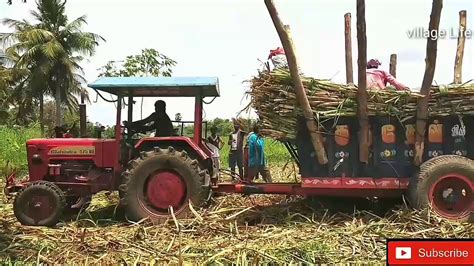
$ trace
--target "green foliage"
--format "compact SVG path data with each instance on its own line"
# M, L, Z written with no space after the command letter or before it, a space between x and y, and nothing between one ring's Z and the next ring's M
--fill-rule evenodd
M102 67L102 71L99 76L114 77L146 76L172 76L172 69L177 63L177 62L154 49L143 49L139 55L130 55L125 58L125 60L118 62L123 62L120 68L116 68L115 61L109 61L106 65Z
M40 0L36 3L38 9L31 12L35 21L4 19L2 24L13 29L13 33L4 34L2 38L9 45L6 51L7 58L13 65L12 69L19 73L13 79L11 83L14 92L11 103L18 106L17 117L21 118L32 112L35 100L42 102L44 95L54 95L56 102L56 109L59 114L62 105L66 105L71 112L77 110L78 102L76 96L84 92L82 84L86 83L82 76L83 72L80 63L84 56L92 56L99 41L105 40L100 36L93 33L80 31L82 27L86 22L86 17L82 16L74 20L70 21L66 15L65 0ZM56 124L62 124L62 114L56 116Z
M4 126L0 126L0 144L2 148L0 151L0 177L4 177L10 170L15 169L19 170L24 175L27 171L26 142L29 139L40 137L40 133L39 128L37 124L34 124L29 127L17 127L13 128ZM6 168L6 166L8 161L9 169Z

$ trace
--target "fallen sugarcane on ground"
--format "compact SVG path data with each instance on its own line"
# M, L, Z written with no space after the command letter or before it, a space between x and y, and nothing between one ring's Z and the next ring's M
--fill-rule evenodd
M296 97L292 84L291 77L288 71L280 69L270 72L262 72L250 81L250 89L247 93L251 96L251 105L256 111L263 123L263 133L277 139L294 139L296 131L296 119L298 115L302 115L301 109L297 107ZM344 85L325 80L304 77L303 81L308 99L313 110L316 119L320 122L324 122L324 120L341 116L355 116L357 111L357 87L353 84ZM460 85L436 86L432 88L429 104L429 111L431 116L443 116L455 114L474 115L474 82L470 81ZM415 117L417 99L423 96L415 92L396 92L392 87L387 87L387 90L368 90L368 106L369 116L380 115L388 115L397 117L402 121Z
M386 215L378 214L361 201L361 207L367 210L351 211L353 207L347 202L337 201L346 208L340 212L326 210L317 202L294 197L276 196L257 196L243 197L239 195L229 195L216 198L210 207L196 212L194 219L178 221L179 232L173 219L168 224L154 226L143 223L134 225L126 222L119 214L114 214L118 196L112 194L110 198L103 194L99 194L94 198L92 206L78 218L74 217L55 228L29 227L20 226L13 215L11 204L6 204L5 198L0 198L0 261L10 262L71 263L115 263L120 262L128 264L139 262L147 264L172 263L184 262L189 263L219 262L224 263L235 262L239 264L263 262L331 263L340 262L382 262L386 257L385 238L470 238L474 232L474 225L451 222L422 213L409 210L403 206L389 210ZM276 179L280 181L286 180L292 174L279 168L273 170Z

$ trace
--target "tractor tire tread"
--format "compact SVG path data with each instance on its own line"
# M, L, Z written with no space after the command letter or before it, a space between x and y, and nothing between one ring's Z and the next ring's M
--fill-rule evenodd
M168 161L173 160L178 160L182 162L182 164L187 165L187 167L194 177L196 182L193 182L192 189L194 193L188 196L188 200L191 200L193 206L201 207L204 206L209 197L210 189L201 185L204 184L206 176L200 168L198 163L193 163L193 161L198 162L190 158L185 151L179 151L171 146L165 149L156 148L150 151L145 152L141 152L141 157L131 161L128 165L127 169L122 173L122 181L119 186L120 204L126 208L128 218L134 221L138 221L144 218L144 213L139 210L140 207L136 204L130 204L130 198L129 191L135 177L135 172L141 168L142 164L150 160L154 160L154 157L159 156ZM176 218L183 218L187 217L189 213L187 203L185 203L181 210L177 212L174 210ZM154 215L150 217L153 222L158 223L168 220L171 216L162 214L164 215ZM184 177L186 183L191 181L185 178Z
M16 196L13 203L13 208L14 214L18 220L22 225L41 226L46 226L51 227L56 225L59 221L67 205L65 193L55 184L47 181L40 180L38 181L34 181L30 183L20 190ZM27 217L22 214L18 208L19 201L21 200L25 193L32 189L32 187L37 187L52 192L58 201L58 205L55 212L53 216L37 223L33 222Z
M443 155L431 159L423 163L420 167L419 174L411 179L416 182L410 182L409 189L409 203L415 208L420 209L429 208L431 205L427 196L421 196L423 195L427 195L427 191L429 187L436 179L440 177L438 172L447 167L454 167L473 174L467 177L474 183L474 161L466 157L455 155ZM458 220L462 222L466 221L470 222L474 222L474 213L471 214Z

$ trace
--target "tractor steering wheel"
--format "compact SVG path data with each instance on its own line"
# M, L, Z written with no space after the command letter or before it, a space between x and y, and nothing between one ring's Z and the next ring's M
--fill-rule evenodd
M127 130L126 136L127 135L131 137L136 134L141 133L145 133L148 131L146 127L143 127L133 126L132 123L127 122L129 121L123 121L123 125ZM125 132L124 133L125 135Z

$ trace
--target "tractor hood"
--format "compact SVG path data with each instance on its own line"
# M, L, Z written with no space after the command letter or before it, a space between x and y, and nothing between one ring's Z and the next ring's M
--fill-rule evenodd
M59 145L63 146L64 145L93 145L97 143L105 141L103 140L105 139L89 138L53 138L51 139L31 139L26 142L27 145L45 145L52 146Z
M102 150L103 143L108 140L103 139L83 138L57 138L53 139L32 139L27 141L27 147L29 151L34 151L31 149L37 149L39 153L41 151L46 152L46 156L81 156L79 157L88 156L94 156L98 150ZM107 141L113 143L112 139Z

